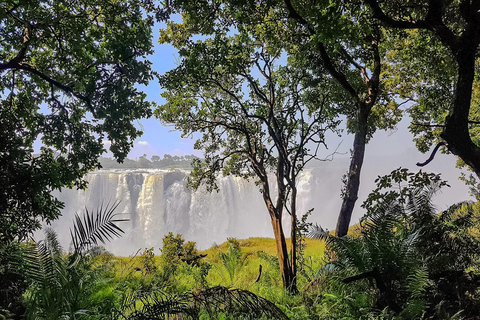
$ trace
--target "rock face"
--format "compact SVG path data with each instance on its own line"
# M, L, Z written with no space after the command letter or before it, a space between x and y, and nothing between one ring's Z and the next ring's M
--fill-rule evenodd
M161 248L163 236L169 232L182 234L185 239L195 241L200 248L206 248L215 243L224 242L227 237L244 238L254 236L273 236L268 215L258 187L254 182L234 177L222 177L218 179L219 192L208 193L203 189L193 191L186 188L186 178L189 170L100 170L87 175L89 186L85 191L65 190L56 194L59 199L66 203L62 218L52 224L63 244L68 246L69 230L75 212L82 213L84 209L93 210L116 202L120 203L116 211L123 218L128 218L130 222L123 222L118 225L126 232L124 236L109 243L106 247L115 254L122 255L134 254L138 249L152 247ZM299 196L298 202L299 214L315 207L314 221L322 221L322 225L332 228L336 217L334 213L339 204L340 182L326 180L320 168L304 171L298 182ZM285 220L286 233L289 233L289 216Z

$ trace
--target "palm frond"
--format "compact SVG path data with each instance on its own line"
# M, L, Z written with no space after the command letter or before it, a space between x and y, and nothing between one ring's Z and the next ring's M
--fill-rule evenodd
M88 294L95 283L95 273L88 266L84 265L80 268L77 264L85 257L81 254L91 246L100 241L110 240L113 236L118 235L124 232L113 223L124 220L115 220L114 211L119 204L111 206L102 207L95 212L86 212L83 219L76 215L76 223L71 233L74 250L73 254L69 255L64 254L56 235L55 231L49 228L45 229L45 239L37 243L33 242L28 246L25 261L25 273L30 285L29 289L25 295L25 302L29 319L72 319L87 313L86 309Z
M62 258L62 249L58 241L56 233L50 228L45 228L45 240L30 244L26 250L25 260L26 264L25 265L26 269L25 271L27 278L35 283L40 284L50 283L53 286L58 283L59 270L63 270L64 265L64 261Z
M182 295L169 295L163 292L156 292L133 299L128 302L123 311L119 319L137 320L158 319L167 318L171 315L175 315L181 318L191 317L196 318L203 309L211 315L222 312L250 318L258 318L264 316L269 319L289 319L275 304L248 291L239 289L233 289L221 286L217 286L207 289L186 293Z
M44 240L40 242L40 247L42 247L46 252L44 253L49 253L53 256L59 256L63 253L63 249L58 239L56 232L51 228L45 228L44 232L45 234L45 238Z
M328 232L328 230L323 229L320 225L316 224L314 225L312 225L307 235L308 238L324 240L327 242L334 236Z
M97 212L86 210L83 219L76 213L75 216L73 232L71 228L70 230L74 252L75 253L79 254L92 247L98 245L98 242L104 243L114 238L114 236L120 236L124 233L122 229L115 224L115 222L128 221L128 219L114 219L118 215L114 213L119 204L119 201L110 206L108 205L104 207L103 204L95 211Z

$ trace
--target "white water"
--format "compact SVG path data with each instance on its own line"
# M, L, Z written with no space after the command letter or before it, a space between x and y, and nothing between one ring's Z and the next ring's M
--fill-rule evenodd
M208 193L203 189L192 191L186 188L186 180L187 170L100 170L86 175L89 185L86 191L66 190L56 194L61 201L65 202L63 216L52 224L58 233L61 242L67 250L70 237L69 229L72 225L74 212L81 214L85 208L95 210L102 205L121 201L116 212L121 213L120 217L130 219L118 225L126 232L123 236L107 244L106 248L117 255L131 256L139 249L154 247L156 252L162 245L163 236L169 232L182 234L184 239L197 242L199 248L204 249L216 243L222 243L229 237L245 238L255 236L273 237L270 220L258 188L254 183L233 177L223 177L218 180L219 192ZM348 158L342 161L323 163L321 167L305 170L298 180L298 210L299 216L314 207L310 220L316 222L329 229L334 228L341 203L340 198L341 178L348 164ZM359 199L351 221L356 224L363 213L360 205L368 194L374 187L374 179L379 174L386 174L399 166L394 163L390 164L385 158L381 162L367 161L362 174L362 182ZM457 182L458 172L448 172L442 176L448 179L452 186L439 196L434 202L442 209L455 202L468 199L466 188ZM289 234L288 213L284 220L285 232ZM452 168L451 164L444 163L445 168ZM438 172L446 172L446 169L439 168Z
M218 180L219 192L208 193L202 188L196 191L192 191L186 188L186 180L187 170L100 170L86 175L89 186L86 191L70 190L63 190L55 195L66 204L62 217L53 223L53 228L58 231L61 243L68 245L70 235L69 228L72 224L74 213L82 213L84 209L95 210L101 206L120 201L116 212L121 213L120 218L129 218L129 222L122 222L118 225L126 232L123 236L106 245L107 249L118 255L132 255L140 248L161 248L163 236L169 232L182 234L185 239L195 241L199 248L206 248L215 243L224 242L227 237L247 238L253 236L273 237L270 220L258 186L254 182L235 177L223 177ZM322 207L324 212L332 212L335 202L321 200L330 197L323 189L332 187L332 181L321 181L321 169L306 170L299 179L298 188L298 213L303 213L316 206L315 219L323 221L324 225L331 228L336 220L333 214L329 220L327 214L318 214L318 208ZM289 234L289 216L285 220L285 232ZM339 181L335 188L339 193L340 187Z

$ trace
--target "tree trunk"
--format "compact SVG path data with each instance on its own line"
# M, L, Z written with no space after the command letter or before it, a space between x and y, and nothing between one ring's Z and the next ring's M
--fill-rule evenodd
M468 120L469 120L469 112L471 107L472 89L475 72L475 62L476 44L470 43L465 43L455 55L458 66L458 78L455 87L454 105L447 119L445 128L441 135L443 139L447 142L447 146L450 151L461 158L466 164L470 166L477 176L480 177L480 148L474 144L470 136ZM468 42L468 38L466 40L462 42Z
M295 284L294 277L291 266L289 262L288 256L288 252L286 244L286 240L284 236L282 224L280 219L276 218L272 218L271 220L275 238L277 251L277 255L281 273L282 277L283 285L285 289L292 293L297 293L298 291Z
M292 290L289 292L297 292L297 283L296 279L297 271L297 224L296 207L296 203L297 191L296 187L292 187L291 194L291 252L291 260L292 280Z
M357 120L357 129L354 138L353 152L347 176L341 209L338 219L335 233L337 237L341 237L347 235L353 211L356 201L358 198L358 192L360 184L360 176L364 158L368 123L368 118L371 108L364 104L361 104L359 108Z
M298 293L295 281L295 275L292 270L288 256L288 252L281 219L282 219L282 211L275 207L272 202L270 196L270 192L269 188L268 181L263 181L263 190L262 194L268 211L271 218L272 228L273 228L277 252L277 256L282 277L283 286L287 290L292 293Z

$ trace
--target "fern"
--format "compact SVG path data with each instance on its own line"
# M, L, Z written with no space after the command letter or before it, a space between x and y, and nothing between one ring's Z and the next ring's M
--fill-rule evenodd
M289 319L277 306L271 302L245 290L227 288L220 286L187 293L180 295L170 295L160 291L138 297L133 296L127 299L124 303L124 307L119 316L120 319L131 320L162 319L176 314L179 318L186 318L190 317L196 319L201 311L205 311L211 316L221 313L227 313L254 319L264 316L268 319Z
M69 255L64 254L55 232L49 228L45 228L45 239L37 243L31 243L27 250L26 261L26 276L29 283L29 288L25 296L28 319L52 319L75 318L80 315L88 313L89 302L87 297L97 282L95 273L91 271L83 255L86 250L99 241L103 242L124 232L113 223L121 220L115 220L114 211L118 205L102 207L94 213L87 210L83 219L76 215L75 224L71 233L74 252Z

